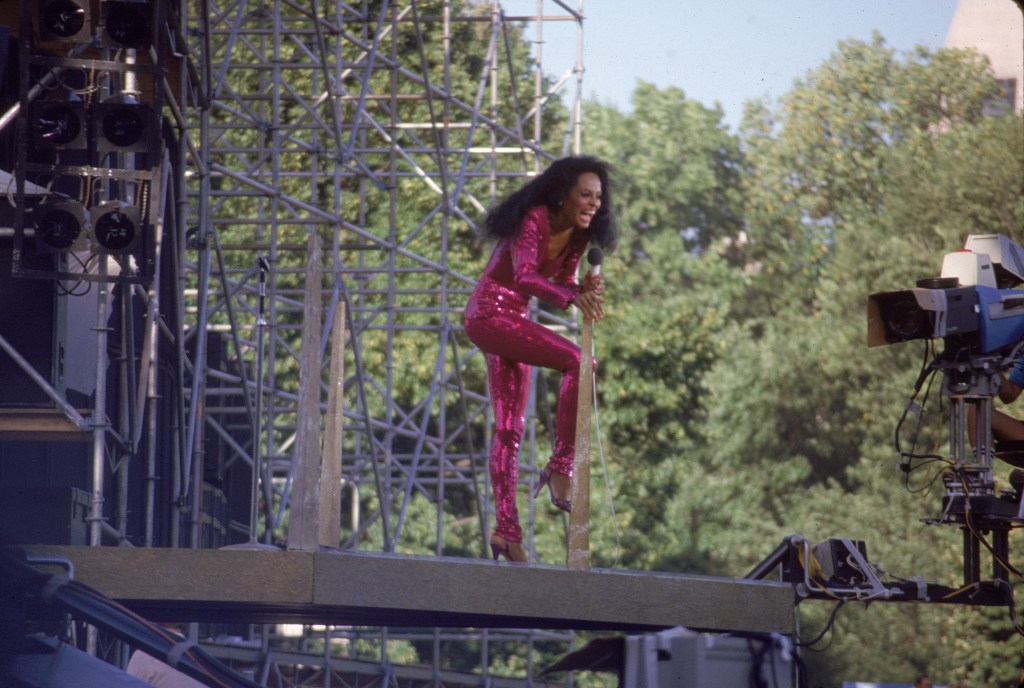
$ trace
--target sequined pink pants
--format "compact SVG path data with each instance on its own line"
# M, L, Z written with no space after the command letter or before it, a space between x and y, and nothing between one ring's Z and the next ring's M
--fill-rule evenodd
M489 303L473 298L467 307L465 321L467 335L486 355L489 389L494 412L495 428L489 461L496 516L495 534L513 542L523 541L516 500L519 449L525 425L525 410L528 399L532 366L538 366L559 371L562 375L557 404L556 439L550 465L553 471L571 476L575 449L575 437L579 379L580 351L576 344L527 318L525 304L516 292L491 284L488 292L505 291Z

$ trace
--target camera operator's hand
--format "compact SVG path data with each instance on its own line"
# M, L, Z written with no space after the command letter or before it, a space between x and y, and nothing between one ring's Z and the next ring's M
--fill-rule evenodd
M1020 382L1020 377L1024 370L1024 356L1017 358L1009 370L1009 378L1000 373L1001 381L998 392L998 396L1001 401L1006 404L1012 403L1020 396L1022 389Z
M1003 403L1008 404L1016 400L1020 395L1022 391L1022 388L1013 382L1004 378L1002 379L998 393L999 398Z

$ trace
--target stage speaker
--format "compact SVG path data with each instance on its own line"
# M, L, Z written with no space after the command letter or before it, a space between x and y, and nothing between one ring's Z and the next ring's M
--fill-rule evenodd
M95 328L97 293L95 285L77 285L71 289L66 282L20 278L12 276L13 240L9 237L0 238L0 335L31 368L60 395L77 408L89 408L95 388L97 348ZM4 350L0 350L0 408L53 407L53 401L36 380ZM31 250L22 252L22 262L32 269L53 270L57 255L50 253L37 253Z
M5 516L0 522L0 543L8 545L31 545L40 544L63 545L88 545L89 528L87 519L91 510L90 496L87 491L72 487L30 487L8 486L2 492Z

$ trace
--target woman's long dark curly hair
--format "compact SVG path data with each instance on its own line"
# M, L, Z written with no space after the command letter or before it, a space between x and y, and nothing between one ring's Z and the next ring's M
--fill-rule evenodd
M617 235L612 217L612 184L610 179L611 167L606 163L593 156L571 156L554 161L547 169L508 197L488 213L484 220L485 235L491 238L498 239L515 236L519 230L522 219L531 208L543 204L554 214L558 207L575 185L580 175L584 173L594 173L599 177L602 189L601 205L591 222L591 242L605 249L611 250L616 245Z

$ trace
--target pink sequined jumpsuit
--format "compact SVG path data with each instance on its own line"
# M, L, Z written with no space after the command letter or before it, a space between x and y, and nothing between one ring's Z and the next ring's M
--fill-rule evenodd
M564 311L581 290L575 279L577 267L589 240L590 230L575 229L566 248L553 259L548 259L550 232L548 209L538 205L527 212L516 236L503 239L496 247L467 305L464 322L468 337L486 356L489 388L494 412L495 424L489 463L496 514L495 534L512 542L523 541L516 500L516 490L519 448L525 425L525 410L528 399L532 365L561 371L562 377L557 404L556 440L549 466L555 471L571 477L574 454L580 355L579 347L568 339L529 319L529 301L533 296Z

